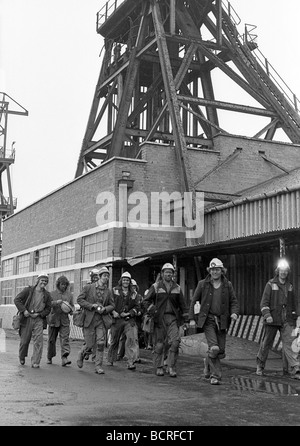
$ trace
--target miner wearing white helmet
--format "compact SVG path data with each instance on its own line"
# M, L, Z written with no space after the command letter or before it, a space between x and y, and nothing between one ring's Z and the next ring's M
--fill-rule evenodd
M91 280L87 282L87 284L92 283L98 282L98 281L100 277L103 273L107 273L109 275L111 274L106 266L102 266L100 269L94 268L89 272L90 279ZM97 346L96 342L95 342L92 350L86 350L84 358L85 360L89 360L90 354L92 357L92 361L95 362ZM108 280L106 284L107 286L108 282Z
M218 384L222 376L221 364L220 360L225 357L226 336L231 320L237 320L238 316L238 303L232 283L225 276L227 271L221 260L217 258L213 258L210 262L208 269L207 267L208 274L206 278L199 281L190 304L189 317L191 326L197 325L199 329L205 333L208 346L207 356L204 360L204 374L206 378L210 379L210 384L214 385Z
M282 352L283 374L295 379L300 379L300 366L298 358L298 352L294 352L292 348L292 343L295 338L293 331L297 323L298 327L300 322L297 318L297 302L293 286L288 277L290 272L290 267L286 259L281 258L278 262L275 272L275 276L267 282L263 292L260 304L261 311L264 321L264 329L257 357L257 365L256 374L260 376L263 375L269 351L272 347L277 333L279 332L282 343Z
M46 328L47 323L46 318L51 310L51 298L50 294L46 289L49 278L47 273L40 273L37 278L37 283L33 286L27 286L15 297L14 302L21 316L19 333L20 337L19 356L20 365L25 365L25 359L28 354L29 345L31 340L33 341L33 351L31 359L31 364L32 368L39 368L43 349L43 329Z
M85 342L78 355L77 366L82 369L83 365L83 361L87 352L91 352L95 343L97 344L95 362L95 373L100 374L104 374L105 373L102 367L105 347L107 339L107 332L111 325L112 320L111 315L114 308L113 296L111 291L108 287L109 275L110 277L109 271L106 267L102 267L99 272L99 280L84 286L82 291L77 298L77 303L84 309L85 315L83 329L84 340Z
M178 356L180 341L179 327L183 322L188 320L188 308L183 295L181 288L173 279L175 269L171 263L167 263L162 266L161 275L162 278L152 285L143 301L143 305L147 308L147 312L154 317L154 330L153 334L154 344L154 356L153 360L154 366L154 370L157 376L164 376L164 371L163 367L164 363L164 351L167 346L168 351L167 362L167 368L170 377L177 377L176 367Z
M138 296L131 286L131 274L127 271L122 274L117 286L113 288L113 295L115 307L113 313L113 321L111 329L111 342L108 350L107 361L107 365L112 366L117 359L120 340L123 334L126 336L125 344L125 354L128 360L127 367L130 371L136 369L135 363L138 358L138 342L136 334L137 330L136 317L140 309Z
M69 315L71 315L75 309L73 294L69 291L70 282L66 276L62 275L56 280L56 289L51 292L51 311L48 317L48 341L47 360L47 364L52 364L52 358L56 356L56 344L58 333L60 338L61 356L62 366L66 366L72 364L68 357L70 353L70 320Z

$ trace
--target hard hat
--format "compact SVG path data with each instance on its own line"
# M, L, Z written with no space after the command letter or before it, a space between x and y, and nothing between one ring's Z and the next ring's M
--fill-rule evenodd
M163 265L162 270L162 271L166 269L171 269L174 273L175 271L175 270L172 264L171 263L167 263Z
M136 286L138 286L136 281L133 279L131 279L131 285Z
M278 269L289 270L290 270L290 267L288 263L285 259L280 259L277 266Z
M104 273L106 273L110 274L110 273L107 267L104 266L100 268L98 272L99 276L100 276Z
M131 274L128 272L124 272L121 276L121 278L127 278L131 279Z
M63 301L61 305L61 310L65 313L70 313L73 309L69 302L65 301Z
M210 263L209 265L209 269L216 268L223 268L224 266L222 262L222 261L217 258L213 258Z
M42 278L47 278L45 279L49 280L49 277L47 273L40 273L37 278L37 282L38 281Z
M99 275L99 270L97 269L92 269L89 273L90 276L97 275Z

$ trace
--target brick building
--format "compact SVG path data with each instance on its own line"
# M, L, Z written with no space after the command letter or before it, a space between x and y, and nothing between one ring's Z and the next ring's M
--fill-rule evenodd
M110 159L91 171L77 178L6 219L3 225L2 273L1 282L1 304L11 304L15 295L27 284L32 284L40 271L47 271L50 275L48 290L54 289L56 278L62 274L68 275L75 297L88 278L90 268L103 263L111 265L111 284L115 285L120 276L122 268L130 271L139 284L142 292L152 283L163 261L173 261L172 252L187 249L186 228L170 219L170 225L163 225L163 214L166 210L151 203L151 194L166 192L170 194L180 191L180 174L173 145L146 143L141 146L139 157L135 159L116 157ZM283 170L290 171L300 164L297 145L235 136L216 135L213 148L188 149L193 180L197 190L204 192L207 216L212 205L209 198L221 190L223 194L228 194L241 199L267 181L282 176ZM221 249L213 244L220 239L210 239L213 222L206 217L203 237L179 265L179 281L184 288L188 299L198 279L194 258L206 252L208 257ZM154 261L137 263L127 260L156 252ZM144 223L139 228L121 223L129 221L132 213ZM147 200L146 208L139 207L141 193ZM226 226L222 220L223 231L229 230L231 225ZM160 251L167 254L159 256ZM221 242L226 243L226 238Z

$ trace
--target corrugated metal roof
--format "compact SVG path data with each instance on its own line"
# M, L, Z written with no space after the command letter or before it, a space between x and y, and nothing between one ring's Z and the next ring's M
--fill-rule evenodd
M215 208L206 213L204 222L205 238L205 244L231 240L232 239L288 229L300 228L300 187L297 187L292 190L284 190L267 194L240 199Z

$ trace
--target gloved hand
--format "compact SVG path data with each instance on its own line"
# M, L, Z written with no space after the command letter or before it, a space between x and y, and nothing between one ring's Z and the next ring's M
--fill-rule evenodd
M195 326L196 324L195 320L190 320L189 323L190 326Z
M232 315L230 316L233 321L236 321L238 318L237 314L233 313L234 314L230 314Z
M26 318L30 316L30 313L26 310L25 309L24 313L23 313Z
M272 316L270 316L266 318L266 322L270 324L274 321L273 320Z

